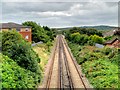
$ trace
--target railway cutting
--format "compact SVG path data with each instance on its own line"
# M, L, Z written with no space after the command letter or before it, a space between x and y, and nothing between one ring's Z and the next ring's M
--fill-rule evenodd
M56 38L56 42L54 46L54 48L52 52L50 60L49 60L45 74L44 80L43 87L45 90L48 90L52 88L61 90L67 89L69 90L73 90L78 88L80 89L87 90L91 87L88 81L84 76L81 71L80 68L77 63L72 54L69 48L63 35L58 35Z

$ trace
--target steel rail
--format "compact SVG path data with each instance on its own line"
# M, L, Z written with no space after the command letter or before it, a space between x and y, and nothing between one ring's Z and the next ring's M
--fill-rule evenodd
M80 78L85 89L86 90L87 90L86 86L84 82L78 69L77 65L76 65L74 60L69 49L68 50L68 46L64 38L63 37L62 35L63 40L62 38L63 42L63 43L66 47L70 56L75 67Z

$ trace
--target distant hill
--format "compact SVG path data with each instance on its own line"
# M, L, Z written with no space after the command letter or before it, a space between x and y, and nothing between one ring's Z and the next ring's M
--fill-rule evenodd
M117 27L109 26L101 25L99 26L82 26L79 28L93 28L99 30L112 30ZM67 27L65 28L56 28L54 29L61 30L67 30L73 27Z
M99 30L111 30L117 27L109 26L101 25L99 26L83 26L80 28L93 28Z

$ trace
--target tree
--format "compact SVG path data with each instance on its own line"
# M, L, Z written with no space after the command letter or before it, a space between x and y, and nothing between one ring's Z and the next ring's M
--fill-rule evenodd
M79 32L81 34L86 34L90 36L91 35L95 35L102 36L102 33L99 31L93 28L82 28L78 27L74 27L70 29L69 30L71 34L74 33Z
M74 27L69 30L71 34L74 33L79 32L79 29L76 27Z
M38 56L33 50L31 46L31 44L30 44L22 38L22 37L18 32L14 31L9 31L5 32L2 32L2 50L3 54L8 56L8 57L12 59L16 62L17 62L18 65L24 68L33 72L41 74L40 73L40 69L38 65L38 64L40 61L39 57Z
M104 40L103 38L98 36L99 35L91 35L91 37L90 37L93 42L101 44L105 41Z
M76 43L79 43L80 37L80 33L78 32L76 33L71 34L71 40Z
M31 26L32 30L32 41L37 42L41 41L45 42L45 37L46 39L45 35L47 34L43 28L35 22L31 21L27 21L23 23L22 24L26 26Z
M46 32L46 33L50 38L52 41L54 38L54 34L55 34L54 30L53 30L46 26L43 26L43 28Z

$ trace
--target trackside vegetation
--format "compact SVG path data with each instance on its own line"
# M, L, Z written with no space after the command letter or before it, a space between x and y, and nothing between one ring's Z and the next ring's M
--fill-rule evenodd
M78 64L81 65L82 69L83 72L88 79L91 84L92 84L94 88L118 88L118 60L119 60L118 57L119 56L117 52L117 49L113 49L113 48L106 47L102 49L96 48L93 46L83 46L83 47L77 44L69 43L69 45L73 54L74 55L76 59Z
M0 62L2 62L2 88L17 88L15 89L20 88L35 88L37 83L38 83L38 80L40 80L40 75L35 73L36 72L30 72L32 71L23 68L18 65L15 61L11 59L7 56L0 54Z
M52 46L52 41L53 41L55 36L56 36L55 31L46 26L44 26L42 27L35 22L31 21L27 21L22 24L26 26L31 26L32 32L32 41L31 43L26 41L19 32L18 32L14 30L4 31L0 33L0 39L2 39L0 43L2 43L2 52L0 55L0 61L1 63L0 64L2 68L0 68L0 70L2 73L2 78L0 76L0 81L2 80L2 84L1 82L2 88L37 88L40 84L42 80L43 76L43 69L44 67L43 68L41 64L41 60L43 64L44 61L40 59L42 58L37 54L34 49L31 45L32 43L36 43L42 41L45 45L48 48L45 50L50 51L50 47ZM0 48L1 50L1 45Z
M41 76L41 72L40 67L38 63L40 62L40 58L38 56L34 51L31 46L31 44L24 40L20 34L18 32L14 31L10 31L4 32L3 30L2 35L2 52L3 56L1 60L2 60L2 87L5 88L20 88L18 87L27 88L31 88L36 87L39 82L40 84ZM7 80L9 81L6 81Z
M64 31L64 36L65 35L68 42L68 44L73 54L76 59L77 63L81 66L83 72L88 79L91 85L94 85L92 86L96 89L114 88L114 89L118 88L119 84L118 76L119 74L118 69L119 55L118 50L119 49L106 47L102 48L98 48L94 46L96 42L97 43L101 44L105 43L103 42L110 39L112 37L109 37L103 38L99 31L98 31L94 29L90 29L87 31L88 29L79 29L73 28L69 30L65 32Z
M26 42L19 33L15 31L11 31L5 32L3 30L2 37L2 52L5 56L6 55L12 59L16 62L18 63L18 65L33 72L39 73L39 68L37 64L40 62L40 58L38 58L38 56L33 50L30 44L31 43Z

